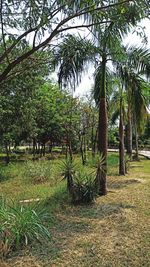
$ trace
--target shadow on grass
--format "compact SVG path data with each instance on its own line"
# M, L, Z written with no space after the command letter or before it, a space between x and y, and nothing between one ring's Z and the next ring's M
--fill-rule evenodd
M118 176L120 176L118 172L118 170L117 172L114 168L114 170L108 170L108 176L112 177L111 176L113 177L116 176L120 177Z
M130 168L143 168L145 166L141 165L134 165L130 166Z
M121 203L109 203L105 204L93 205L93 209L92 207L85 207L84 209L82 208L79 212L78 216L81 218L95 219L102 220L107 218L107 217L115 215L121 213L123 209L131 209L135 208L135 206Z
M114 181L109 184L108 185L109 188L112 189L121 189L128 186L135 184L137 184L142 183L137 179L129 179L131 180L127 179L123 180L125 179L118 181L119 180L115 181Z
M3 182L4 182L12 178L12 177L8 168L8 165L2 164L0 164L0 183Z

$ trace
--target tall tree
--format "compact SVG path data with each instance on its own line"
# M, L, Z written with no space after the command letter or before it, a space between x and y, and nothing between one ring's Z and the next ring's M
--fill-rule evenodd
M144 101L143 92L142 88L146 90L148 93L148 85L146 86L144 79L141 75L146 75L148 78L150 74L150 53L148 49L147 48L131 47L126 47L125 50L126 54L126 58L119 67L120 69L120 75L122 82L124 85L126 91L128 104L128 108L127 117L128 117L127 124L127 152L129 155L131 160L132 158L132 138L133 134L132 129L134 124L137 129L138 127L138 131L135 129L136 134L139 131L141 126L140 126L143 121L144 116L144 112L146 115L146 101Z
M122 60L122 57L124 57L124 52L121 45L122 36L128 32L130 28L130 25L135 25L136 21L140 19L140 16L136 9L134 5L130 6L123 5L125 6L120 6L115 9L113 9L109 15L110 22L101 27L96 25L94 28L94 35L96 38L97 46L92 48L90 42L86 42L78 38L73 37L69 36L65 41L63 45L60 46L57 58L60 63L60 68L59 79L68 82L68 79L72 78L78 82L80 82L78 78L80 73L85 69L85 62L90 60L93 55L97 55L97 60L99 57L99 66L97 70L95 81L95 89L98 93L99 111L98 141L98 148L104 160L103 169L104 169L99 176L100 180L98 190L100 195L105 195L107 192L106 178L107 168L107 116L106 85L106 65L109 60Z
M53 0L52 1L46 0L33 1L29 0L9 0L3 1L1 0L0 5L0 9L1 39L1 44L3 47L0 54L0 63L5 63L0 73L0 83L14 72L16 72L17 65L28 58L32 58L32 56L36 51L48 49L48 50L52 51L57 41L57 38L61 38L63 34L67 33L67 30L91 27L95 24L103 24L107 22L112 9L116 7L120 7L120 13L127 13L128 7L134 5L137 9L141 11L136 14L142 13L142 16L145 16L144 11L147 6L147 1L143 0L139 2L131 0L117 0L112 2L108 0L107 1L87 0L74 1L66 0L57 1ZM23 48L14 58L13 54L13 50L20 46ZM30 42L30 46L26 45ZM132 15L130 11L130 16Z

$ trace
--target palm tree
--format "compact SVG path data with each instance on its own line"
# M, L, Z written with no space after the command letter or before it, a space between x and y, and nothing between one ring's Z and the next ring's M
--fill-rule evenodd
M128 106L127 117L128 117L127 122L127 152L129 155L130 159L132 159L132 147L133 125L135 130L136 144L137 144L137 136L141 131L141 126L145 121L145 117L147 113L146 100L143 95L143 90L147 90L148 84L146 84L145 79L141 76L145 74L148 78L150 74L150 52L148 49L144 48L130 47L125 48L125 49L127 57L126 56L126 61L124 61L122 65L119 66L120 70L120 75L121 79L126 91L127 97ZM136 151L137 149L137 145L136 146Z
M98 87L99 95L99 111L98 134L98 149L100 153L104 159L104 168L106 171L102 171L99 177L100 177L99 186L98 190L100 195L105 195L107 192L106 176L107 174L107 131L108 127L107 122L107 99L106 78L106 74L107 64L109 60L122 60L125 54L121 44L122 39L123 35L127 33L130 28L130 24L135 25L135 16L133 6L130 11L131 12L123 13L119 10L122 14L116 15L118 11L117 9L112 10L111 15L110 13L111 22L105 24L101 29L98 25L94 27L94 35L96 38L96 45L91 43L90 41L86 41L80 37L71 36L69 35L60 46L55 57L60 64L59 79L59 83L65 82L65 85L69 81L71 85L75 87L75 83L78 84L81 78L81 73L85 70L86 66L85 64L91 60L96 56L98 61L98 66L97 73L95 79L95 91ZM73 85L71 82L73 77Z
M150 86L150 85L146 83L144 79L142 79L139 75L134 73L130 73L130 79L132 96L131 99L132 114L133 128L135 136L135 149L136 151L134 159L139 160L138 149L138 135L143 133L144 129L144 126L146 122L148 114L147 109L147 102L145 97L144 96L144 91L146 91Z
M114 76L113 81L112 79L114 89L112 93L109 106L110 106L111 115L111 119L110 121L112 125L116 123L118 120L119 118L119 175L125 175L126 171L125 164L125 155L124 136L124 129L126 117L126 108L127 104L125 90L124 86L121 81L120 76L119 70L117 70L117 72Z
M120 108L119 112L120 110L119 119L119 174L121 175L125 175L126 170L125 165L125 155L124 138L124 111L123 113L124 107L123 90L123 86L121 86L120 91Z

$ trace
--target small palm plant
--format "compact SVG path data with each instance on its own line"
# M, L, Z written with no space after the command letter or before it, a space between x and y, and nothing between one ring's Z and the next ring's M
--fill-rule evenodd
M69 192L71 199L71 201L73 204L90 203L94 200L95 196L95 183L94 178L91 174L87 173L84 172L83 169L81 169L77 170L76 165L74 162L69 159L67 159L61 163L61 175L64 177L62 178L67 180L67 188Z
M92 173L86 173L80 170L80 171L76 173L74 180L74 190L72 196L72 202L75 204L82 204L80 203L88 204L92 202L96 196L95 186L94 175L93 177Z
M95 184L96 190L98 194L99 195L103 195L107 194L106 180L104 179L106 179L105 174L107 170L107 166L106 163L105 158L101 153L97 158L96 157L93 165L96 169L96 173Z
M71 193L74 185L73 179L75 172L75 166L76 166L74 162L69 158L68 158L64 161L62 161L61 168L61 175L64 177L62 178L67 180L67 188L69 192L70 193Z

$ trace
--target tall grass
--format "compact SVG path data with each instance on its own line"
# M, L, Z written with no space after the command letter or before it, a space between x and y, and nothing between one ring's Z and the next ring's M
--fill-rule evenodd
M50 180L52 171L52 167L50 163L49 162L41 161L26 161L26 162L24 166L24 176L28 179L33 183L35 184L42 183L46 182Z
M50 234L46 227L43 224L46 218L46 213L37 206L33 208L34 207L28 206L24 206L17 204L8 204L5 199L1 196L0 203L0 251L1 255L6 256L9 252L13 250L17 250L25 245L28 245L31 241L36 240L40 241L39 240L43 238L49 239L50 238Z

